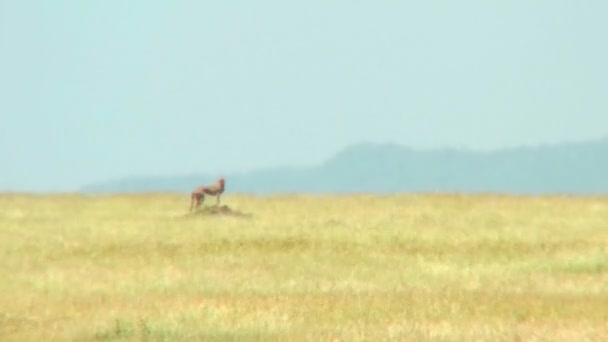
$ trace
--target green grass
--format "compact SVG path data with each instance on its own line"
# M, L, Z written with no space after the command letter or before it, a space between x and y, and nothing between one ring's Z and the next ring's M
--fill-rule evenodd
M303 195L260 197L227 194L223 200L231 209L253 214L252 219L214 215L185 215L189 204L187 196L157 194L151 195L86 196L73 195L39 196L0 194L0 340L52 341L172 340L296 340L380 341L384 340L583 341L608 341L608 197L525 197L488 195L310 196Z

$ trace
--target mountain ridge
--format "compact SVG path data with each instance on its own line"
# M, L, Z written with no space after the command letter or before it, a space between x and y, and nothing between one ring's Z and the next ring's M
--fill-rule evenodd
M347 147L317 166L267 168L244 173L227 174L227 192L266 194L271 193L350 193L457 192L468 193L491 192L523 194L603 194L608 192L608 138L591 141L509 148L493 151L477 151L464 149L446 148L421 150L390 143L359 143ZM130 177L85 185L79 190L86 193L159 192L188 192L197 185L214 181L214 176L201 173L182 176L144 177Z

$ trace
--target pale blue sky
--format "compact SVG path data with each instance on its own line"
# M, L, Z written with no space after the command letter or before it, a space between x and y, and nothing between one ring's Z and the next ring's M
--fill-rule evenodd
M198 172L216 174L282 165L308 165L321 162L348 145L364 141L391 142L422 148L449 146L486 149L608 137L608 1L402 1L107 1L52 1L0 0L0 190L40 191L73 190L86 183L134 175L166 175Z

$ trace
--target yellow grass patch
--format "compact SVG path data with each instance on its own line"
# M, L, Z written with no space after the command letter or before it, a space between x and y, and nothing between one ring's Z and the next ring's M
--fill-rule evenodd
M608 199L600 197L528 197L485 195L467 196L455 194L376 196L368 195L334 196L291 195L260 197L227 194L222 203L226 208L208 208L187 216L189 197L169 194L97 196L63 195L48 196L0 195L0 340L313 340L476 340L499 341L528 340L608 340Z

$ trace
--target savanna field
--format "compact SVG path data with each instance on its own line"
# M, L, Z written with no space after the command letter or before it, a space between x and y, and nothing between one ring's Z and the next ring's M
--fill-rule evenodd
M177 341L222 341L226 340L291 341L608 341L608 197L528 196L432 194L315 196L311 195L255 196L227 194L221 199L233 212L209 212L215 201L208 198L203 210L188 216L189 196L174 194L86 196L82 195L36 195L0 194L0 341L103 341L120 340Z

